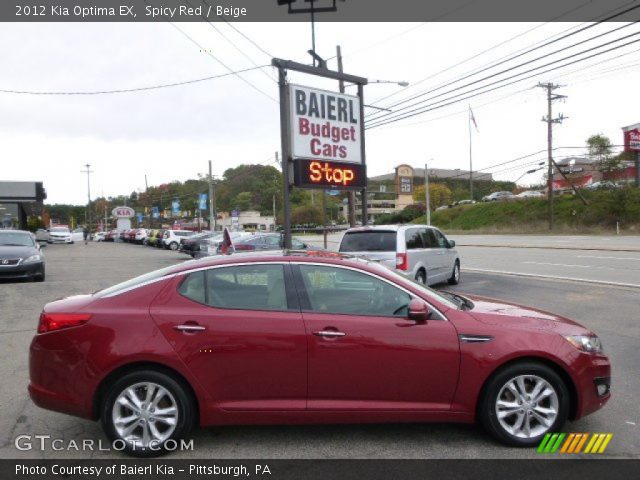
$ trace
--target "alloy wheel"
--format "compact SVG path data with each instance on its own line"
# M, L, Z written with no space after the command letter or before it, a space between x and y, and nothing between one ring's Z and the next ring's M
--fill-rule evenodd
M520 375L507 381L499 391L495 405L496 416L501 427L508 433L516 437L525 439L537 437L548 431L557 419L559 408L559 401L558 394L552 385L546 380L536 375Z
M149 382L144 382L132 385L124 389L117 397L113 405L112 414L112 422L118 436L127 443L144 448L160 445L172 435L178 422L179 411L175 398L167 389L157 383Z

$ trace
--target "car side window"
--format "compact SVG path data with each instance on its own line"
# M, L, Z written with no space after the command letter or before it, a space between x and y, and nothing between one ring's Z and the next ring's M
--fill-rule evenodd
M407 315L407 308L412 296L402 290L382 280L370 275L341 268L311 265L299 265L300 270L309 300L311 310L317 313L328 313L373 316L394 316L403 317Z
M405 231L406 249L408 250L425 248L425 245L423 243L423 239L420 233L420 229L415 228L413 229L409 229Z
M423 233L424 237L425 243L426 248L438 248L438 243L433 229L429 228L425 229Z
M439 248L449 248L449 244L447 240L442 233L436 230L433 230L436 240L438 249Z
M302 242L296 239L292 239L292 249L300 250L305 248L305 244Z
M266 237L264 237L263 241L266 245L273 246L279 246L280 244L280 237L270 236Z
M199 303L206 304L205 287L205 271L200 271L189 274L180 285L178 289L179 293L184 296Z
M287 299L284 276L284 266L275 264L271 265L257 265L235 266L211 269L206 272L206 303L211 306L219 308L251 310L275 310L280 311L288 309Z

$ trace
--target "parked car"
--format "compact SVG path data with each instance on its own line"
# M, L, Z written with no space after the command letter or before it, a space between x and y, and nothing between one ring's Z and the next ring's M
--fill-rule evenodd
M274 250L284 249L284 238L282 234L276 233L259 233L251 236L239 239L233 243L236 251ZM305 250L310 248L308 244L294 237L291 240L293 250Z
M505 191L498 191L500 192L495 192L483 197L481 201L493 201L506 200L514 198L514 196L511 192Z
M190 237L185 237L181 238L179 248L180 252L184 253L193 257L195 257L196 253L200 251L202 246L205 245L206 247L206 241L212 238L217 236L221 236L221 232L213 232L207 231L196 234Z
M118 233L117 229L113 229L106 233L104 240L106 242L114 242L118 235Z
M175 439L187 437L194 425L287 423L480 422L493 437L510 446L536 447L549 432L562 432L565 421L579 419L602 408L610 398L611 365L596 334L576 322L548 312L495 300L431 290L374 262L345 258L340 254L261 252L215 257L173 265L92 294L67 298L45 305L30 347L29 393L36 406L100 422L109 440L123 445L125 453L149 457L170 449Z
M167 249L173 250L177 250L179 247L181 237L182 238L190 237L196 234L195 232L186 230L171 230L165 230L161 242L163 247Z
M436 211L440 211L445 210L451 208L449 205L443 205L438 207L434 210Z
M609 181L599 181L588 185L585 188L589 190L612 190L618 188L622 187L621 186L613 182Z
M138 244L144 244L147 238L148 234L148 230L144 228L140 228L136 230L135 231L134 238L134 242Z
M41 251L42 245L38 244L34 236L31 232L19 230L0 230L0 279L32 279L40 282L45 280L45 261L44 256Z
M155 231L156 233L152 237L148 239L147 244L149 246L160 247L161 249L162 245L162 239L164 235L165 230L164 229L160 229Z
M425 225L383 225L379 226L347 229L343 237L339 248L339 252L362 257L377 261L407 277L425 285L430 285L446 282L453 284L458 284L460 280L460 261L458 253L455 248L455 242L448 240L444 234L437 228Z
M527 190L529 191L524 191L514 196L518 199L537 198L544 198L545 196L542 192L533 190Z
M48 243L54 244L55 243L60 243L73 244L74 242L72 235L68 227L63 227L57 226L49 228L49 234Z
M204 240L200 247L200 251L195 253L195 258L199 258L208 256L217 255L220 253L220 247L223 242L224 237L222 232L217 232L217 235ZM245 238L252 237L253 233L241 231L234 231L229 234L233 243L237 242Z
M49 239L49 231L45 229L37 229L36 234L35 232L36 238L37 242L47 242Z
M100 242L104 241L105 238L107 234L106 232L95 232L93 235L93 241Z
M80 242L84 240L84 231L83 227L78 227L71 232L72 239L75 243L76 241Z
M454 202L454 205L469 205L477 203L475 200L468 199L465 199L461 200Z

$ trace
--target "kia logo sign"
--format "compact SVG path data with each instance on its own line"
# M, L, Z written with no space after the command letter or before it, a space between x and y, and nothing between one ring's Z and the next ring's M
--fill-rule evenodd
M125 206L119 206L121 207L117 207L112 210L112 216L118 218L130 218L135 216L135 212L132 208Z

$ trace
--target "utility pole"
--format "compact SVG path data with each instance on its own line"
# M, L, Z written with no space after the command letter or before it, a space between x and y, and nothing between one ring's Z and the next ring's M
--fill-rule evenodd
M87 213L87 223L88 223L87 227L89 232L89 237L91 234L91 221L92 223L91 214L91 206L90 183L90 173L94 173L90 169L91 164L85 164L86 170L80 171L87 174L87 190L88 194Z
M547 115L541 120L547 123L548 165L547 181L548 213L549 230L553 230L554 222L554 216L553 205L554 201L553 184L553 169L554 165L553 154L553 124L560 124L566 118L561 113L557 118L553 118L552 107L553 101L560 100L567 98L566 96L552 93L561 86L550 82L548 83L539 83L538 87L546 89L547 95Z
M356 226L356 212L355 214L356 198L355 191L349 189L348 196L348 222L351 228ZM341 47L336 45L337 60L338 72L343 73L343 63L341 51ZM340 93L345 93L345 86L343 80L339 80L339 89Z
M427 225L431 225L430 210L429 184L428 173L428 166L425 162L424 178L425 182L425 199L426 217Z
M274 191L273 198L273 231L276 232L277 230L277 220L276 199L276 195ZM279 162L279 153L277 150L275 153L275 163L278 164ZM276 188L277 186L277 181L276 183Z
M209 171L208 175L209 193L209 228L215 231L217 226L217 215L215 211L215 191L212 172L212 161L210 160L208 161Z

